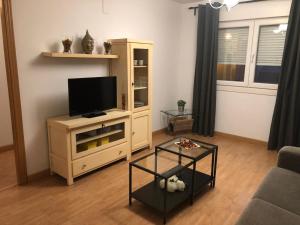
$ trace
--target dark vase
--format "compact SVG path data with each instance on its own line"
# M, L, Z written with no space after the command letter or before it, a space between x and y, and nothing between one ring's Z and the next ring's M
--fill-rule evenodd
M181 113L185 112L184 111L185 106L183 105L178 105L178 111Z
M104 42L105 54L110 54L112 45L110 42Z
M82 41L82 48L84 53L87 54L92 54L92 53L94 49L94 40L89 33L87 29L86 34Z
M68 39L66 39L62 41L62 43L64 47L64 53L71 53L72 40Z

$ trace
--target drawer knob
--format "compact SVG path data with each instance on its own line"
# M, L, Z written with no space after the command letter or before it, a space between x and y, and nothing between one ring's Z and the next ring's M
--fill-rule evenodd
M132 132L132 135L135 135L135 132Z
M122 151L119 151L119 155L123 154L122 153Z
M83 169L81 170L85 169L87 165L85 164L83 164L81 169Z

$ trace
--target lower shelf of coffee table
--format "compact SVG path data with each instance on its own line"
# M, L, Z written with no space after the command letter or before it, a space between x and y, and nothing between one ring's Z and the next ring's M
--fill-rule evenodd
M164 190L160 188L159 183L159 177L156 181L151 182L137 190L132 193L132 197L137 200L161 212L164 212ZM192 172L192 169L187 168L178 174L179 179L184 181L186 185L186 188L184 192L177 191L173 193L167 192L166 212L170 212L179 205L191 197ZM202 173L198 171L195 171L195 175L194 192L196 194L205 186L212 182L212 176Z

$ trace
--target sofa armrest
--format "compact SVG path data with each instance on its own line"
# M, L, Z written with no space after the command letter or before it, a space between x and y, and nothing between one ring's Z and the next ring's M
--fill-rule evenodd
M300 149L299 147L295 147L287 146L285 147L284 147L279 151L278 158L278 167L284 168L285 169L291 170L295 172L300 173Z

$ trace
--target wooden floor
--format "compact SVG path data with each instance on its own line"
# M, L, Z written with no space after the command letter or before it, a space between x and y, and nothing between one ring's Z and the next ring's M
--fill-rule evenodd
M0 191L13 186L16 186L17 182L16 171L15 160L14 151L12 150L7 150L9 151L0 152Z
M0 225L102 225L123 225L162 224L162 220L155 212L135 200L132 206L128 207L128 164L125 160L107 168L97 171L77 180L73 186L67 187L64 179L54 176L35 182L23 187L16 187L0 192ZM218 135L213 138L205 138L197 136L192 137L219 145L219 155L216 187L199 196L192 207L188 204L184 206L169 218L168 224L179 225L183 224L202 225L225 225L234 224L245 207L261 181L267 172L276 162L276 153L267 151L264 144ZM154 135L154 145L171 138L164 134ZM135 183L141 184L147 180L147 176L136 174ZM199 164L199 169L207 170L211 161L208 159ZM134 159L150 151L144 151L134 155Z

